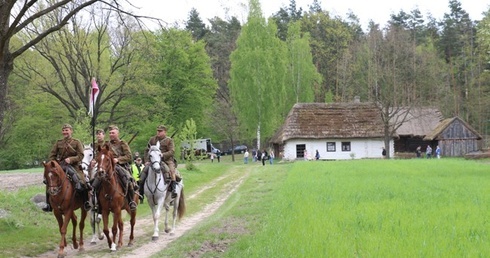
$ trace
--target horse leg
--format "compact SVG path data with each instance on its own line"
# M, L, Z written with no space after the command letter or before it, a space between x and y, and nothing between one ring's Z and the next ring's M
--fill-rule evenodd
M91 245L95 245L97 241L96 228L95 221L96 211L95 213L92 209L90 212L90 223L92 230L92 234Z
M81 209L81 220L79 224L80 235L79 244L79 251L84 251L83 231L85 226L85 220L87 216L87 211L83 209L83 206Z
M108 215L109 217L108 211L103 210L102 214L103 226L103 231L107 239L108 246L111 250L112 252L113 248L112 246L113 244L109 233L108 224L109 220ZM114 250L115 252L115 248L114 246Z
M173 208L173 222L171 231L170 235L174 235L174 231L176 226L177 214L179 202L179 196L177 196L174 201Z
M134 237L134 227L136 220L136 210L134 211L130 211L130 225L131 229L130 230L130 234L129 239L128 246L132 246L133 245Z
M157 204L153 204L151 207L153 216L154 226L154 232L152 236L152 240L154 241L158 240L159 236L159 221L160 213L162 205L161 201L159 200Z
M117 237L118 229L119 227L120 234L121 234L122 229L121 228L119 225L120 222L121 224L121 211L114 210L113 213L113 224L112 228L113 242L114 250L111 247L111 250L115 251L116 251L116 241ZM121 235L120 236L119 234L119 239L117 242L118 242L117 247L121 247L122 246L121 239Z
M64 257L64 248L66 245L66 226L64 225L63 216L59 211L55 210L54 213L55 216L57 220L61 236L60 243L59 242L58 258L60 258Z
M73 227L72 237L72 241L74 249L78 249L79 246L77 240L76 236L77 222L77 217L74 211L73 210L69 213L71 213L72 229ZM64 217L67 218L67 215Z

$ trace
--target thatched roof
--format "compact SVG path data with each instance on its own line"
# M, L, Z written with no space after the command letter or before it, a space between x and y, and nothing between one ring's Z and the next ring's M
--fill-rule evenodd
M430 133L425 136L423 140L430 140L428 141L434 140L438 140L439 137L453 122L458 121L463 125L476 136L477 141L478 140L482 139L482 137L476 130L463 120L458 117L452 117L454 118L449 118L444 120L440 122L436 128Z
M391 124L399 124L399 121L404 121L400 127L396 131L398 136L414 136L423 137L431 133L439 124L443 117L442 113L436 108L413 108L411 109L401 109L397 112L399 115L392 118Z
M383 129L383 125L379 111L373 103L363 103L354 102L350 103L298 103L293 106L287 117L285 122L272 138L271 142L280 144L289 139L311 139L334 138L378 138L384 136Z

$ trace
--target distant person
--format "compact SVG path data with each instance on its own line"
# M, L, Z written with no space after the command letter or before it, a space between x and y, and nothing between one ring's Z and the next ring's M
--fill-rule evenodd
M140 175L144 168L144 166L140 157L138 157L131 166L131 169L132 175L136 182L139 184L140 179Z
M315 159L318 160L320 159L320 155L318 150L316 150Z
M270 165L273 165L273 161L275 156L273 150L270 150L269 157L269 161Z
M257 152L254 148L252 151L252 156L253 162L256 162L257 160Z
M426 151L426 157L427 159L431 159L432 155L432 149L430 145L428 145Z
M441 155L441 150L438 144L435 151L436 158L439 159L440 159Z
M418 146L416 149L416 154L417 158L421 158L421 146Z
M264 149L262 153L261 154L261 159L263 166L265 166L265 162L268 158L268 154L266 150Z
M214 153L211 152L210 157L211 162L213 163L214 161Z
M248 164L248 162L249 154L248 149L246 149L244 155L244 164Z
M307 161L308 159L308 153L306 149L304 151L304 160Z
M382 157L385 158L386 158L386 151L385 147L382 147Z

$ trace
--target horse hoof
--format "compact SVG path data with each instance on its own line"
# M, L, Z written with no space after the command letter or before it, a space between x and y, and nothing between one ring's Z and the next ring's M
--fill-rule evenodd
M104 239L104 236L102 236L97 239L102 240Z
M152 236L152 241L156 241L160 238L158 236Z
M73 247L74 249L78 249L79 246L78 243L73 243Z
M170 229L165 229L165 233L169 233L170 231Z
M90 244L92 245L96 245L97 242L95 241L91 241Z

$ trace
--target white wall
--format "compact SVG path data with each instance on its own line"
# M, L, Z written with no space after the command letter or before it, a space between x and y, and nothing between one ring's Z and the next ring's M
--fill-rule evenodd
M320 159L327 160L325 159L331 160L352 159L353 154L354 159L371 158L382 158L382 149L384 145L383 139L379 138L373 139L317 139L292 139L287 141L284 146L283 160L293 160L297 159L296 154L296 145L301 144L305 144L309 159L313 159L317 150L319 151ZM351 151L342 151L342 142L351 142ZM335 142L335 152L327 152L327 142ZM391 154L394 154L394 147L393 140L390 140L390 146Z

